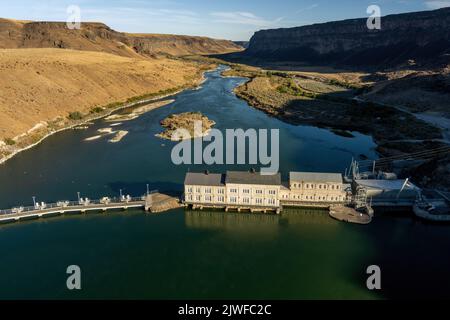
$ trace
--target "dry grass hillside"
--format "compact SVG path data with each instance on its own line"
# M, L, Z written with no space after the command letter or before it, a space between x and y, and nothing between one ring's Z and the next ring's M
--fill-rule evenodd
M419 70L397 71L377 74L382 79L375 84L361 97L364 99L385 104L399 106L414 112L430 112L437 113L446 118L450 118L450 67L437 70Z
M132 44L133 48L138 52L142 54L165 53L176 56L193 55L204 55L211 54L228 53L242 50L242 48L231 41L226 40L214 39L206 37L162 34L126 34Z
M193 85L200 80L202 71L211 64L207 62L190 62L173 57L187 55L201 55L237 51L242 48L230 41L188 36L148 34L130 34L118 32L101 23L82 23L80 30L69 30L64 22L44 22L22 21L0 18L0 163L5 155L13 154L18 150L34 143L51 132L106 113L125 102L168 93Z
M11 138L28 131L41 121L50 121L59 116L66 117L70 112L79 111L83 113L88 113L96 106L101 106L144 94L157 93L191 84L199 80L201 71L198 64L162 58L154 59L136 59L105 53L70 50L66 49L0 49L0 139Z
M0 18L0 48L62 48L89 51L97 51L111 53L127 57L149 56L161 54L166 54L177 56L196 54L208 54L227 53L241 50L242 48L231 41L225 40L219 40L203 37L175 35L143 34L130 34L118 32L101 23L81 23L81 30L69 30L64 22L40 22L20 21Z

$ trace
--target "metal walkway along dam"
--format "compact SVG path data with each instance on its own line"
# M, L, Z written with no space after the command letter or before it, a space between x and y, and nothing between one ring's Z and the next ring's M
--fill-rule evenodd
M131 208L141 208L149 212L159 212L179 205L178 198L162 194L156 190L140 197L121 196L117 198L104 197L98 200L91 200L87 198L81 198L77 201L60 201L56 203L35 203L34 206L24 207L17 207L5 210L0 210L0 222L10 222L17 221L28 218L39 218L47 216L51 216L60 215L68 213L85 213L91 211L93 212L113 210L125 210Z

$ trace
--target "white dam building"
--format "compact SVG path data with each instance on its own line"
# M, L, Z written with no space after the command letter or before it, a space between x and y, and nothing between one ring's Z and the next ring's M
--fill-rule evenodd
M273 175L262 175L258 172L228 171L224 174L216 173L202 172L187 172L184 183L184 204L196 208L219 208L256 211L273 211L280 212L283 205L292 206L310 206L327 207L332 204L345 203L349 197L348 190L351 185L344 184L342 174L336 173L290 172L288 183L282 183L280 173Z

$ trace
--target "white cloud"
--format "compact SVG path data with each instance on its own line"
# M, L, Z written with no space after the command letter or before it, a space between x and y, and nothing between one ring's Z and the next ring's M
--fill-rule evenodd
M433 9L437 9L446 7L450 7L450 0L431 0L429 1L425 1L425 4L428 8Z
M309 6L298 10L296 13L297 14L307 11L311 10L319 6L319 4L313 4Z
M217 19L213 21L222 23L239 24L255 26L260 27L273 27L284 18L278 18L274 20L268 20L257 16L252 13L248 12L213 12L209 14Z
M141 24L150 18L154 22L176 23L181 24L197 24L201 22L196 12L185 10L158 9L146 8L120 7L112 7L107 9L88 8L81 11L83 20L97 20L105 22L116 22L120 21L124 22L128 21L132 24L140 23Z

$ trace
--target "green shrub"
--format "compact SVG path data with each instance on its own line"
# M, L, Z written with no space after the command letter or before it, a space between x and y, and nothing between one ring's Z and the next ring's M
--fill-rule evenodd
M5 138L4 141L7 145L11 145L9 146L15 145L16 142L11 138Z
M104 111L104 108L100 107L95 107L89 112L94 113L102 113L100 112Z
M76 111L77 112L70 112L68 118L71 120L80 120L84 117L83 116L80 112Z
M124 103L120 102L114 102L112 103L111 103L105 106L106 109L109 109L118 107L122 105Z

